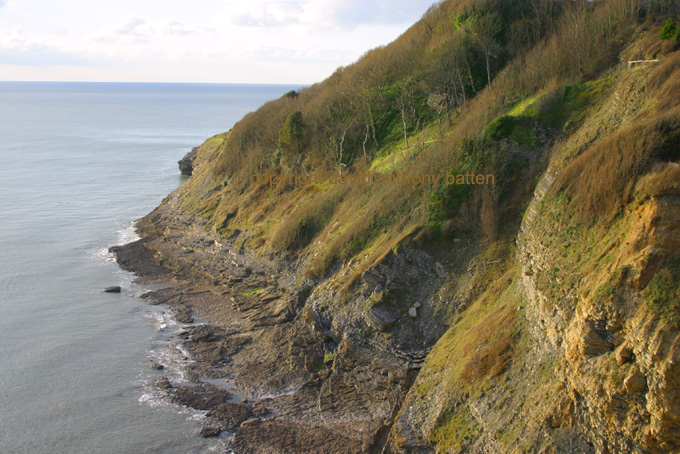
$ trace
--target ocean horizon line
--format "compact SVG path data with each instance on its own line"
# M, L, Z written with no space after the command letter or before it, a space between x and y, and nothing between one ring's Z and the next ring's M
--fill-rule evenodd
M216 86L280 86L303 87L308 86L311 84L270 83L265 83L217 82L146 82L124 81L58 81L22 80L0 80L0 84L11 83L42 84L76 84L125 85L193 85Z

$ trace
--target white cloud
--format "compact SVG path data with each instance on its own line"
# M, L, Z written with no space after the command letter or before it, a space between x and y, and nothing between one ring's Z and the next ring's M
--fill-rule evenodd
M309 83L323 79L341 65L349 64L370 48L390 42L422 15L430 4L428 0L251 0L192 0L191 4L156 0L118 0L114 3L93 4L84 0L62 0L59 7L51 0L33 0L22 2L0 0L5 6L0 15L0 78L16 80L39 77L43 80L145 80L230 82Z
M146 21L140 17L130 16L122 21L104 29L99 33L91 38L95 41L102 42L132 44L146 42L152 39L173 36L180 36L192 34L207 28L205 27L189 25L178 20L166 18L158 20Z
M91 59L82 53L62 49L47 42L30 40L19 27L8 32L0 33L0 64L31 66L48 66L61 65L86 66L95 64Z
M129 17L123 22L112 27L113 34L127 35L138 36L148 36L148 27L146 23L143 19L136 17Z
M286 1L258 0L249 2L247 11L234 14L232 19L233 23L240 26L269 28L274 27L282 27L299 24L305 26L307 30L319 33L330 29L341 30L351 30L362 24L399 24L413 22L415 17L423 14L429 2L425 1L393 0L389 1L383 0L374 1L358 0L308 0Z
M303 10L300 2L284 1L267 1L259 3L255 8L251 2L249 10L243 13L236 14L233 18L233 24L249 27L279 27L299 23L300 18Z
M293 62L298 61L316 62L320 63L327 62L332 62L335 64L340 61L350 61L354 56L353 52L342 49L317 46L311 46L300 49L294 49L279 47L263 47L255 50L254 55L254 59L262 61L289 61Z
M28 40L25 35L21 28L15 28L8 32L0 32L0 48L11 48L22 47L28 44Z

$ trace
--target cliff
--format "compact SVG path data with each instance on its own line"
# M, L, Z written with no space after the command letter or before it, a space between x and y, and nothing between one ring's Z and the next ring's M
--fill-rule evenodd
M372 51L323 82L268 103L225 133L206 140L192 159L192 176L138 225L142 240L117 250L120 265L140 274L170 279L175 285L148 295L174 308L179 319L205 318L212 324L193 328L185 343L196 361L188 366L193 388L163 383L164 392L176 402L208 410L209 426L235 433L230 448L238 452L673 452L680 449L679 343L680 211L680 54L677 39L659 36L669 14L678 14L676 3L659 1L558 2L460 1L438 3L395 43Z

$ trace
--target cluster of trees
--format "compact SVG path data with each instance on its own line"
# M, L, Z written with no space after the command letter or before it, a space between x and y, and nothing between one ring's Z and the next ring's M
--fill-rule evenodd
M443 117L450 123L457 110L487 86L493 90L493 80L511 58L537 42L552 27L564 8L563 2L551 0L532 0L521 2L509 0L487 0L482 2L450 1L433 5L420 22L388 47L379 47L368 52L355 64L340 68L324 82L294 93L288 93L273 106L267 106L261 111L257 121L242 120L230 138L226 161L220 170L230 172L239 168L245 161L258 168L273 165L334 168L340 169L351 166L358 160L371 161L379 149L398 140L406 148L412 147L411 138L426 125ZM258 154L258 159L244 159L244 155ZM261 129L274 129L276 134L262 133Z
M227 138L213 168L217 181L229 182L224 188L241 193L251 190L247 178L257 172L278 173L288 171L343 172L362 171L377 158L404 149L423 149L421 130L438 126L439 140L427 146L425 153L406 153L400 170L431 174L456 168L481 169L488 173L502 172L505 164L498 151L498 139L489 134L488 125L521 99L533 96L545 89L596 76L615 65L635 25L654 14L667 16L679 13L677 0L611 0L596 2L585 0L449 0L433 5L419 22L390 45L368 51L358 62L338 69L324 81L270 102L238 123ZM328 199L323 217L300 226L292 222L291 231L308 232L302 235L281 231L278 238L309 238L324 231L336 212L369 212L330 243L334 250L358 251L370 235L378 235L386 222L401 225L456 220L490 237L505 221L500 206L512 206L501 198L522 192L509 184L524 185L523 178L509 178L495 188L477 188L449 194L445 188L384 187L381 194L361 192L363 188L346 188L350 193ZM663 29L665 34L677 33L674 22ZM281 244L301 246L307 242L282 240ZM307 202L312 207L324 195L315 195ZM282 198L290 188L276 188ZM303 201L296 210L305 210Z
M542 0L517 1L513 0L451 0L433 5L419 22L391 45L370 50L356 63L339 69L325 81L297 92L288 93L272 105L266 106L251 119L247 118L235 127L236 133L231 136L220 171L235 174L244 164L257 168L280 165L287 167L342 169L359 161L370 162L381 148L399 140L406 149L413 146L411 138L427 125L436 120L444 135L443 118L450 125L459 110L484 89L495 90L494 80L511 60L527 59L526 75L518 76L525 85L519 91L530 92L542 83L557 78L584 77L606 67L617 54L611 47L621 46L622 28L651 8L663 12L678 8L672 0L611 0L606 2ZM663 33L670 35L676 33L675 23L670 21ZM531 61L531 47L542 61Z

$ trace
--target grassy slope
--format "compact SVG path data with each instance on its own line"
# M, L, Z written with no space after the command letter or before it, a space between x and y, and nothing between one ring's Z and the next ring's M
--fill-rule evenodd
M563 383L553 378L565 367L558 356L537 357L524 309L527 302L519 284L520 267L515 259L515 238L540 174L548 167L562 174L544 201L534 228L539 230L555 265L540 275L539 290L560 305L566 294L612 296L620 282L621 266L615 266L631 222L627 216L641 205L678 190L671 183L678 172L662 163L678 159L676 142L664 139L677 131L678 55L673 53L674 43L657 39L662 18L630 7L637 2L613 1L569 11L544 12L548 27L536 27L532 48L516 48L511 39L514 30L538 19L528 13L504 23L494 38L499 49L492 87L486 86L483 53L475 42L474 20L512 2L448 2L437 7L394 44L368 53L362 60L296 95L273 101L241 121L230 133L210 139L201 148L198 160L202 163L182 195L184 207L208 219L207 228L226 236L239 229L246 247L263 254L271 252L303 258L304 272L313 279L329 279L350 298L353 282L408 236L429 247L454 237L470 237L482 245L478 261L494 264L470 282L476 297L460 314L451 317L451 328L435 346L408 399L424 407L420 429L425 437L442 451L457 448L486 432L508 449L522 451L535 444L533 421L561 411L559 398L555 408L530 407L530 399L565 395ZM323 183L303 188L253 186L247 180L254 172L336 171L339 159L349 173L376 172L438 173L476 171L495 173L496 187L342 186ZM470 51L471 74L460 94L466 96L465 103L449 106L452 122L427 104L428 96L442 91L432 76L446 49ZM669 320L677 318L677 308L668 304L677 293L677 259L664 259L648 290L636 289L649 308ZM468 402L493 388L505 401L492 423L483 428ZM292 152L279 140L286 117L300 110L306 129L303 149ZM398 104L405 92L414 98L407 128L409 147L405 146ZM662 58L660 65L629 70L616 64L623 59ZM336 276L334 265L352 260L352 272ZM425 402L432 393L445 396L434 409ZM625 144L634 137L633 161ZM337 157L343 137L346 156ZM625 91L644 87L644 94ZM669 9L658 1L661 14ZM521 379L531 370L531 380Z
M535 219L526 227L541 244L544 269L537 270L536 289L545 299L543 303L575 318L575 312L590 313L611 312L612 307L642 319L653 320L657 336L676 336L679 312L677 306L679 241L641 235L638 219L659 224L674 222L671 215L655 208L660 200L676 200L680 193L680 170L676 164L679 158L677 141L680 98L668 95L680 87L680 68L677 51L655 67L628 69L607 73L598 79L566 85L516 104L506 115L516 119L535 114L542 97L553 107L541 117L558 120L565 132L553 150L549 170L560 175L540 205ZM524 312L531 303L517 283L521 269L501 262L497 274L504 273L466 310L432 350L405 405L423 407L416 425L425 428L423 435L441 451L458 450L484 432L509 451L526 452L551 446L566 447L561 437L568 436L578 451L579 435L559 433L575 422L559 420L575 417L563 408L571 405L566 376L582 373L581 387L591 379L615 390L626 377L627 366L617 367L614 350L590 361L569 350L578 346L567 342L537 356L537 345L554 335L565 336L565 332L539 332L542 341L536 341L534 320ZM629 421L608 428L617 435L654 451L663 443L654 440L643 440L640 427ZM476 417L471 414L490 400L503 403ZM444 404L434 409L429 403L432 395L446 394ZM655 36L656 30L632 44L621 56ZM521 121L506 121L506 135L514 134ZM615 411L592 412L599 418L618 417ZM623 328L614 331L619 341L626 339L626 321ZM653 361L644 372L652 382L655 376ZM536 421L553 421L551 430L536 426ZM626 159L632 155L641 157L627 166ZM593 390L576 386L576 390L584 394ZM426 421L433 414L438 415L434 423ZM614 390L613 399L624 398ZM654 217L646 212L656 209Z

